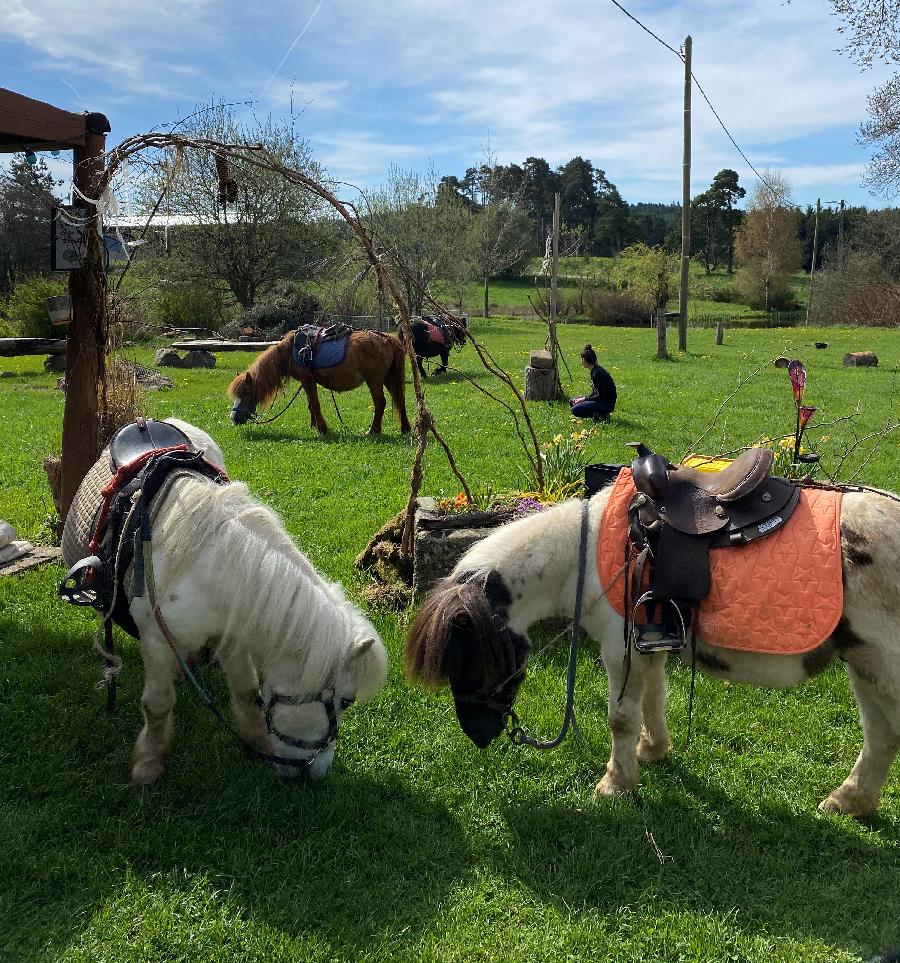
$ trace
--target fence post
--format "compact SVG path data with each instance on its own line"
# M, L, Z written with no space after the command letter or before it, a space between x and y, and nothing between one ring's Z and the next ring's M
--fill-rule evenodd
M724 322L719 321L716 326L716 345L723 345L724 329Z

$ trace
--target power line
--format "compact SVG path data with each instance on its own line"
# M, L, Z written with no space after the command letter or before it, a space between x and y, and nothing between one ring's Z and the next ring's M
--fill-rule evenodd
M717 121L739 154L757 177L772 193L784 199L782 191L768 182L767 180L751 162L732 135L692 71L691 77ZM664 47L676 55L684 63L684 55L663 40L626 9L616 0L609 1Z
M673 53L683 61L683 57L681 53L664 41L627 10L616 0L610 0L615 6L664 47Z

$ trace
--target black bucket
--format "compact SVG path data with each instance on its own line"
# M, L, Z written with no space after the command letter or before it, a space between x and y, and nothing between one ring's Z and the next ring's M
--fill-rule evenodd
M606 487L614 483L619 473L625 465L600 463L585 466L585 496L590 497Z

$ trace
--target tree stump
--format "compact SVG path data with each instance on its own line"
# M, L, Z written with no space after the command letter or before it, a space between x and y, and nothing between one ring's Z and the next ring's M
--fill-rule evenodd
M878 359L874 352L868 351L863 352L856 352L845 354L843 361L844 366L878 366Z
M525 382L524 396L526 400L545 401L552 401L557 399L558 380L557 371L555 367L541 368L530 366L526 366L524 370Z

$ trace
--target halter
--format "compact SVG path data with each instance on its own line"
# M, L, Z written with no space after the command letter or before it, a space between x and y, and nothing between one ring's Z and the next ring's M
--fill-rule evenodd
M258 693L255 704L263 711L268 732L281 742L287 745L304 750L313 750L313 756L304 761L309 765L318 754L327 749L337 741L338 723L333 681L329 683L318 696L299 696L280 693L273 690L267 702ZM276 726L273 719L275 708L279 705L297 706L316 703L321 704L325 710L328 721L328 730L320 740L306 740L284 734ZM355 698L342 698L337 703L342 712L354 703Z

